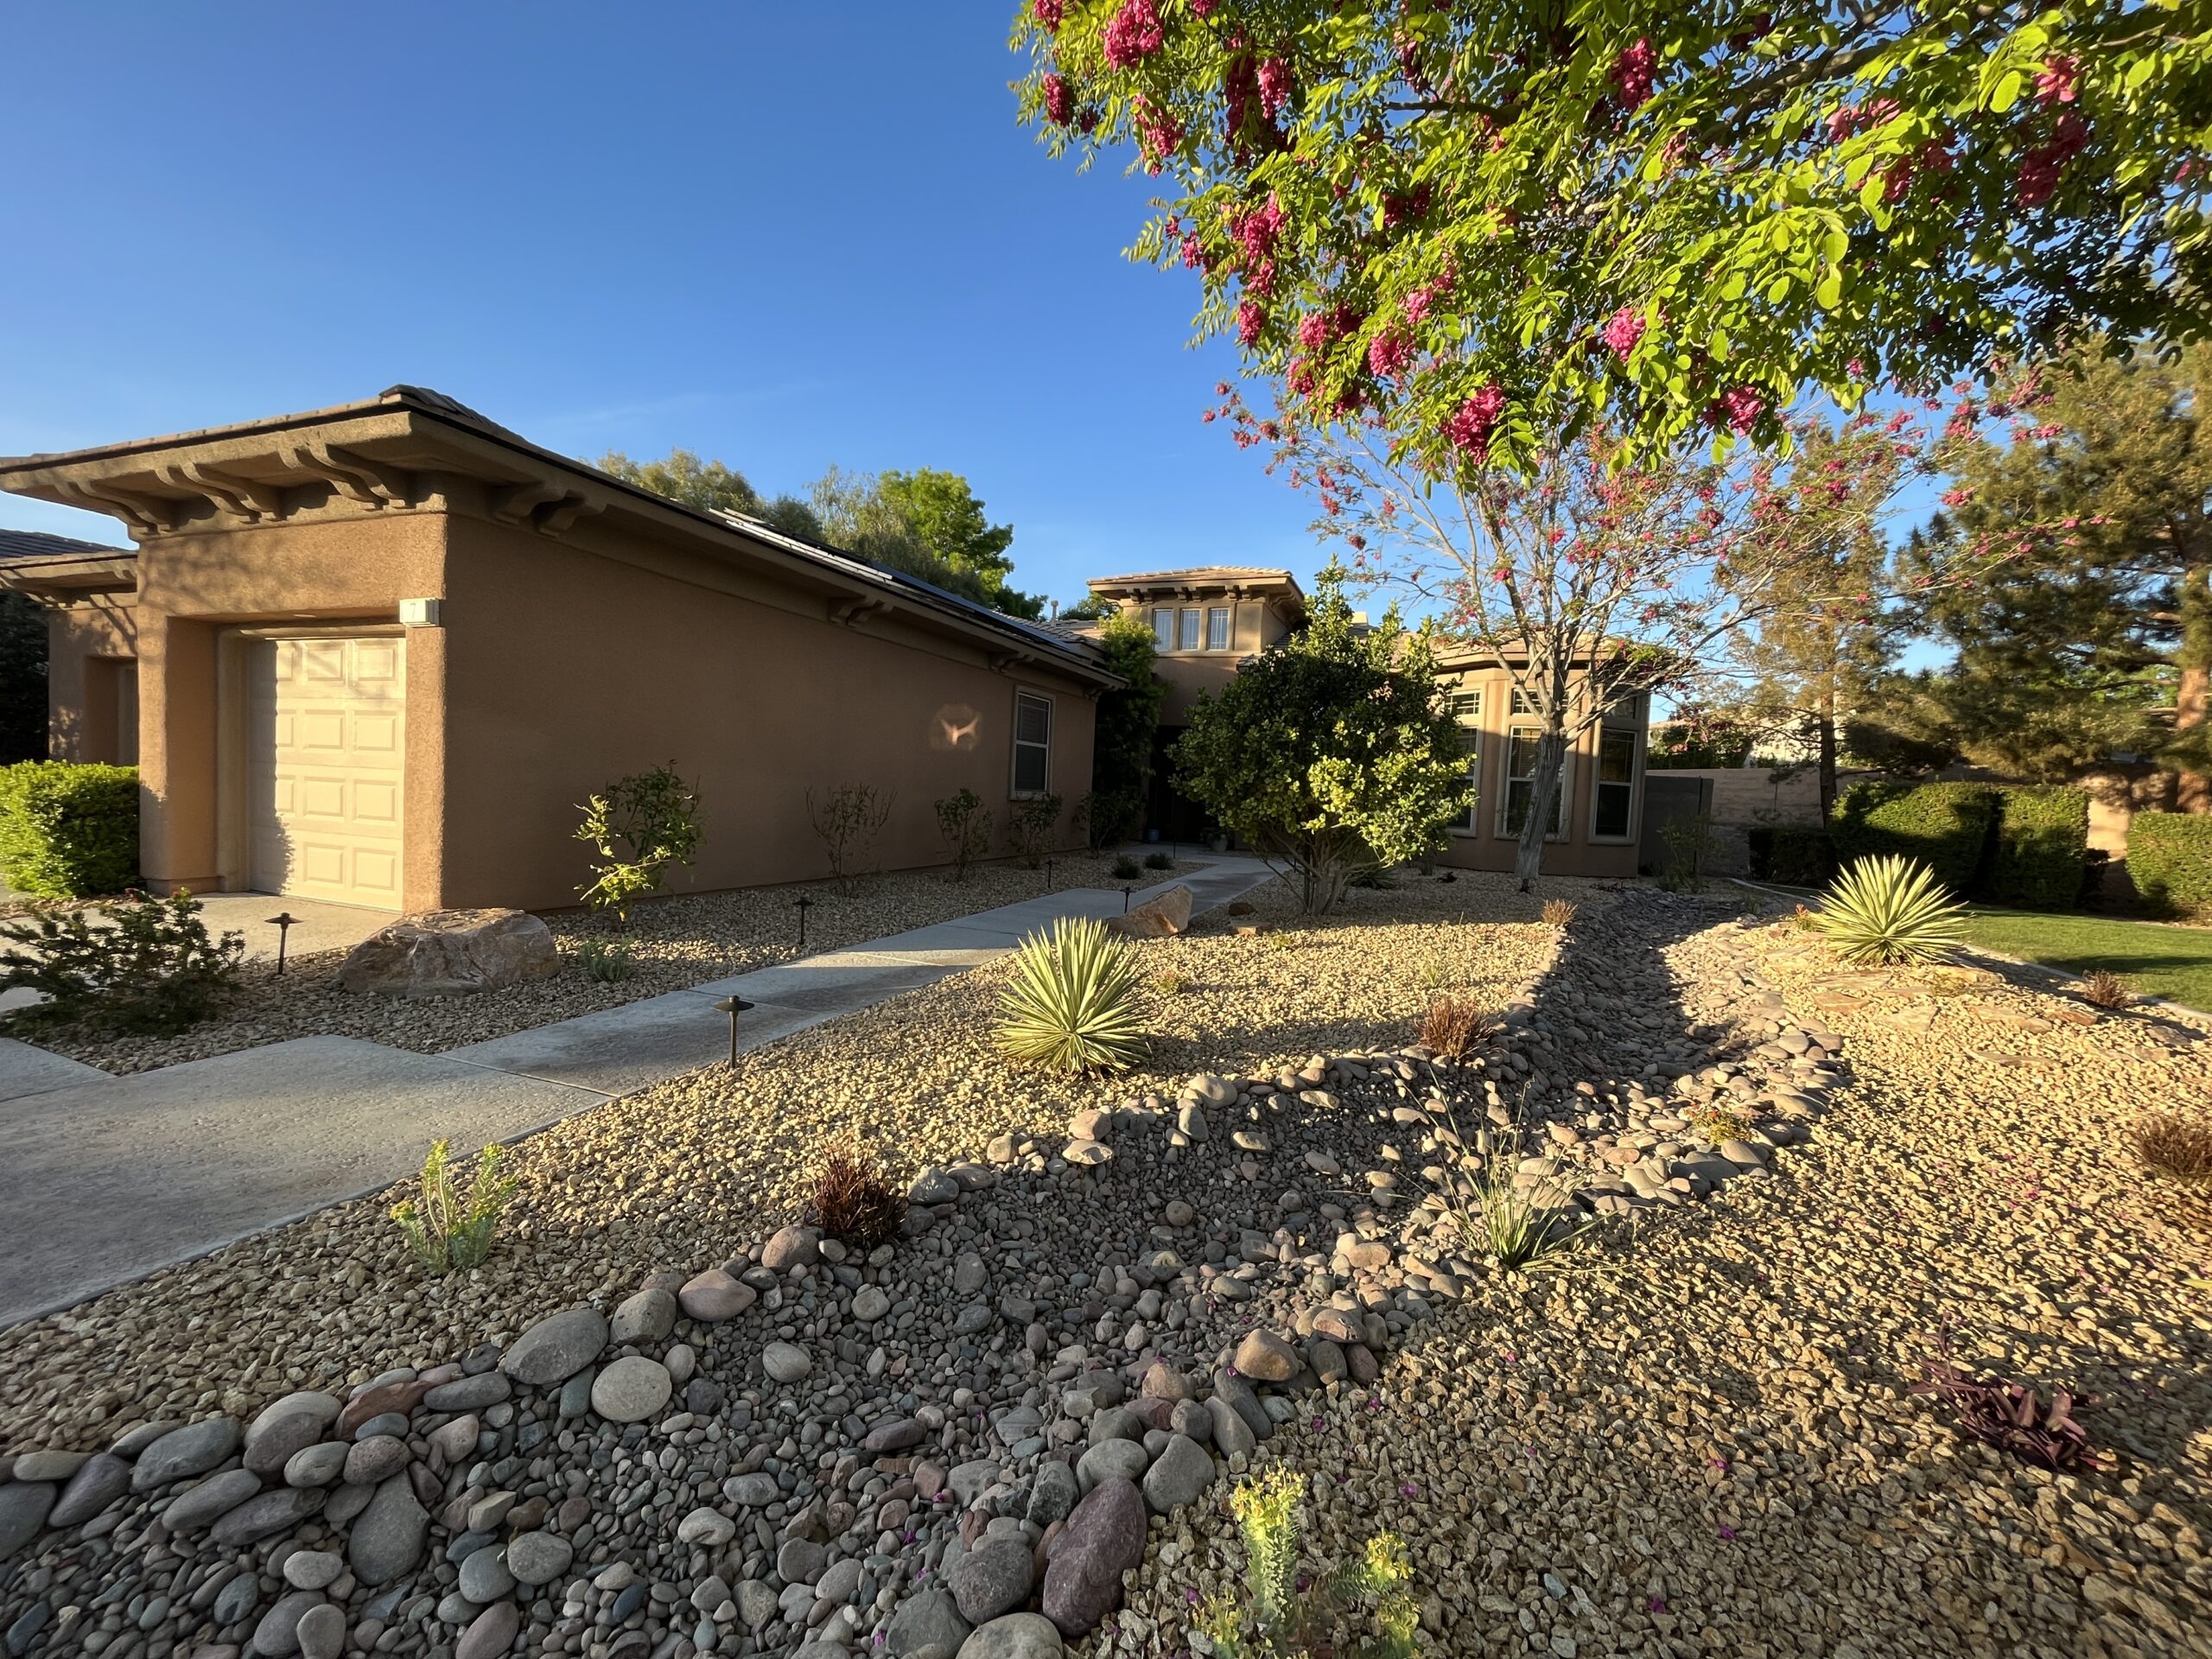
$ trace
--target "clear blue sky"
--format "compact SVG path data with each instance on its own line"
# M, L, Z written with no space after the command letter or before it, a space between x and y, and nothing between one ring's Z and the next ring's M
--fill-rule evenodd
M995 519L1014 524L1018 585L1070 601L1088 575L1204 561L1315 567L1307 505L1199 416L1230 357L1185 349L1196 284L1122 259L1142 215L1147 181L1049 161L1014 119L1008 0L701 4L39 5L12 0L0 85L0 153L9 157L0 258L0 454L67 448L356 400L400 380L435 386L545 445L582 455L689 448L736 466L766 493L798 489L826 467L944 467L967 474ZM122 542L116 521L0 495L0 524Z

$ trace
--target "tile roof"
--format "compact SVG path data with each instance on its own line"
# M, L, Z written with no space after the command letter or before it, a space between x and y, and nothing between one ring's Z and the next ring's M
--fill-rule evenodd
M1179 581L1190 582L1208 579L1261 578L1280 580L1297 586L1294 575L1286 569L1214 565L1094 578L1087 584L1093 588Z
M0 560L61 557L134 556L135 549L111 546L48 533L0 527Z

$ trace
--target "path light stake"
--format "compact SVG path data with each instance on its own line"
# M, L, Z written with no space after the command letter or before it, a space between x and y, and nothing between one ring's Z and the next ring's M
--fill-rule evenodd
M728 998L718 1001L712 1005L715 1011L725 1013L729 1016L730 1030L729 1065L734 1070L738 1057L737 1035L739 1014L753 1008L756 1005L738 996L734 995Z
M1049 856L1045 861L1045 868L1047 877L1048 888L1054 884L1054 871L1057 860Z
M1122 889L1124 895L1124 914L1127 914L1129 908L1130 898L1133 892L1133 885L1123 885Z
M807 911L817 901L810 894L803 892L793 902L798 915L798 944L803 950L805 942L806 921Z
M286 951L289 928L299 919L292 917L288 912L283 912L274 917L266 918L267 923L279 928L279 946L275 973L280 976L285 972Z

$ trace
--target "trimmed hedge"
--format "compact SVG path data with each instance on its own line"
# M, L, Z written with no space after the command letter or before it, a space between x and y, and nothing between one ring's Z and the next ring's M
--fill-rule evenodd
M2129 876L2139 893L2154 907L2190 915L2212 915L2212 816L2169 813L2138 813L2129 826L2126 861Z
M0 767L0 874L18 892L43 897L77 898L121 893L136 883L139 862L138 774L136 767L44 760Z
M1863 857L1894 855L1919 860L1930 867L1937 880L1956 896L1975 890L1999 811L1999 792L1988 785L1945 781L1916 785L1886 782L1863 782L1853 785L1837 802L1832 828L1837 863L1844 866Z
M1988 870L1975 896L1997 904L2037 910L2068 911L2078 905L2087 862L2088 797L2082 790L2066 786L2005 786L1998 788L1999 816Z
M1821 887L1835 874L1835 856L1828 830L1821 824L1782 824L1753 827L1746 831L1751 876L1788 886Z

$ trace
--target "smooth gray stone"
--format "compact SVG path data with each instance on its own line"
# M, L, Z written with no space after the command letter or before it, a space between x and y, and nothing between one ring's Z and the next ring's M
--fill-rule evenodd
M543 1319L525 1331L501 1356L500 1369L516 1381L535 1387L550 1387L562 1382L594 1360L607 1344L607 1320L596 1309L585 1306L570 1308Z
M423 1560L430 1518L416 1497L406 1474L397 1474L383 1482L355 1521L348 1541L347 1559L358 1580L370 1586L382 1586L412 1570Z
M209 1471L230 1457L238 1448L240 1434L237 1421L227 1417L214 1417L171 1431L152 1443L139 1455L132 1476L132 1491L143 1493Z
M323 1510L327 1494L320 1489L282 1488L257 1494L222 1516L209 1531L208 1541L214 1548L227 1549L247 1545L289 1529Z
M126 1459L112 1452L102 1452L91 1459L64 1487L47 1523L56 1528L71 1527L94 1517L130 1489L132 1467Z
M58 1488L51 1482L11 1482L0 1485L0 1562L10 1559L29 1544L46 1523L55 1505Z
M261 1491L259 1477L242 1468L213 1475L179 1495L162 1513L163 1522L173 1534L200 1532Z
M893 1659L954 1659L970 1633L970 1626L960 1614L954 1596L945 1590L929 1590L899 1602L886 1630L886 1645Z

